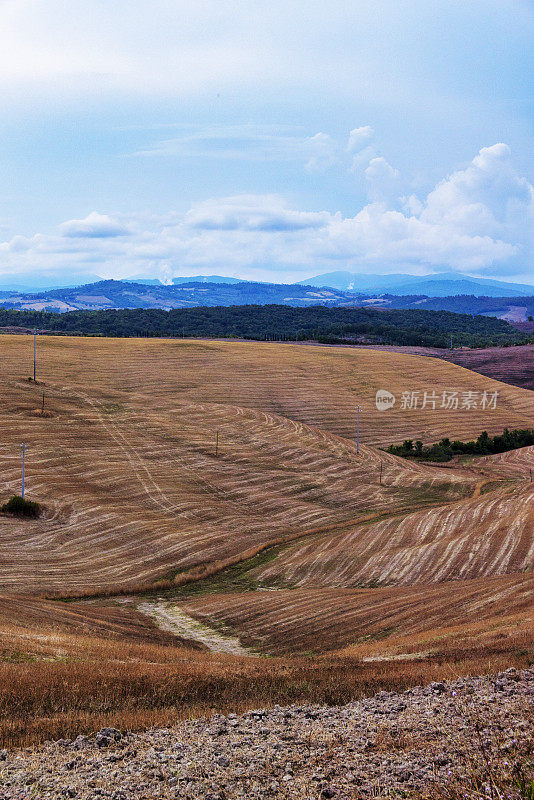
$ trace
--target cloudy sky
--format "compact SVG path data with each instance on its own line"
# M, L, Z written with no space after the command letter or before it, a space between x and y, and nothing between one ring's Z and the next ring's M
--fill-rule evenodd
M527 0L268 0L42 0L0 0L0 274L57 273L66 276L149 277L213 273L286 282L333 270L425 273L444 269L534 283L534 2Z

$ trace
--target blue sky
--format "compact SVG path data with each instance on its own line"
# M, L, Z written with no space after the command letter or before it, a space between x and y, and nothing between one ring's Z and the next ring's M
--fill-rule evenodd
M123 0L2 0L0 8L0 274L16 276L35 272L110 277L187 275L216 273L267 280L294 280L337 269L379 273L453 270L534 283L534 4L523 0L471 2L427 0L299 2Z

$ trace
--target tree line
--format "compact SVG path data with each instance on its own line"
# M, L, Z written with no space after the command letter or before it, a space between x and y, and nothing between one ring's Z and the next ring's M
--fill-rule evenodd
M473 455L477 456L494 454L529 446L534 445L534 429L517 429L509 430L507 427L501 435L489 436L487 431L483 431L477 439L465 442L445 437L437 443L425 447L422 441L405 440L400 446L391 445L387 448L387 452L406 458L440 462L450 461L455 455Z
M482 347L521 344L534 339L515 329L505 321L490 317L439 311L404 309L399 310L344 307L328 308L317 306L298 308L282 305L244 305L236 306L199 307L183 309L126 309L75 311L64 313L41 311L0 309L0 327L17 327L65 334L122 337L196 337L294 341L313 340L325 343L356 343L441 347L455 346Z

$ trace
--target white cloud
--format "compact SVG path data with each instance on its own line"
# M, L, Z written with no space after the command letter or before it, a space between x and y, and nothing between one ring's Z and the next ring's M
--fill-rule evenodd
M75 238L108 238L129 235L130 231L128 227L117 220L107 215L103 215L96 212L91 212L85 219L74 219L63 223L60 227L61 234L66 237Z
M464 169L455 171L421 200L413 196L401 198L398 204L381 199L369 203L352 217L330 212L299 211L278 195L240 195L196 203L184 214L114 216L94 212L83 220L73 220L60 226L58 234L17 237L0 245L3 264L15 273L40 267L95 272L107 277L125 277L138 274L168 275L217 269L226 273L266 279L293 279L337 264L341 268L370 268L385 272L410 263L418 272L432 266L491 273L498 267L501 274L526 274L534 256L534 191L529 182L514 170L509 149L501 144L483 149ZM383 158L372 158L365 176L377 186L397 182L398 174Z
M288 207L286 203L276 196L238 196L216 200L209 200L194 205L185 216L184 222L187 227L199 230L239 231L260 231L273 233L323 227L328 224L330 216L327 212L299 212Z
M365 171L365 175L369 188L369 193L372 199L377 200L382 200L392 199L397 189L397 180L400 176L398 171L390 165L384 157L376 157L371 159Z
M375 157L370 162L365 171L366 178L371 181L379 181L396 179L399 175L399 172L390 165L384 157Z
M518 175L513 166L510 149L506 144L501 143L481 149L479 153L465 169L454 172L444 180L440 182L428 196L422 218L432 223L451 224L460 229L469 230L476 226L479 231L493 235L516 227L515 235L520 235L531 216L534 203L533 186L523 177Z
M351 163L349 167L349 171L357 175L365 168L369 165L370 161L377 156L376 150L373 147L369 146L364 148L353 156Z
M418 216L422 211L424 207L420 200L416 195L413 194L409 196L405 196L400 198L401 207L406 214L412 216Z
M348 152L358 152L365 146L374 135L374 131L372 127L368 125L361 126L350 131L348 143L346 148Z

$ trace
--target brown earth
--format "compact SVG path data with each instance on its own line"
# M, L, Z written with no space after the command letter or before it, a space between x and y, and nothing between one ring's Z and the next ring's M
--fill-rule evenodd
M273 542L354 526L359 520L454 500L471 494L480 476L469 470L421 466L382 453L375 447L415 435L431 442L443 436L468 437L485 429L496 434L506 426L527 427L534 421L532 393L495 382L438 360L365 350L343 350L249 343L212 343L135 339L106 340L46 337L39 339L38 386L27 380L32 350L30 340L17 336L1 338L2 358L0 435L1 497L20 490L20 441L27 442L27 492L46 507L41 520L19 522L0 516L0 592L82 592L123 590L202 565L224 562ZM373 399L378 388L394 391L447 391L500 393L495 410L402 409L399 402L390 412L378 413ZM361 405L361 453L355 453L355 404ZM215 457L215 432L219 431L219 450ZM44 390L46 414L39 413Z
M451 350L439 348L380 346L371 348L388 352L420 355L443 359L473 371L502 382L529 389L534 391L534 344L515 346L474 349L464 348ZM517 323L516 328L523 324L525 332L534 332L534 323Z
M29 379L33 346L30 336L0 336L0 502L20 489L20 442L27 442L27 497L44 505L39 520L19 520L0 514L0 735L11 741L32 741L74 730L87 732L107 722L139 727L207 710L310 699L340 702L383 688L400 688L454 674L525 665L534 658L532 615L534 596L533 447L445 468L410 462L379 449L409 437L431 443L445 436L464 439L509 428L534 427L534 394L435 358L380 350L237 342L38 337L38 385ZM136 608L164 592L163 600L258 649L284 658L268 660L200 652L158 628ZM450 409L440 403L444 391L477 398L474 405ZM378 412L374 400L378 389L390 390L399 398L392 410ZM403 409L402 392L419 392L417 408ZM355 452L356 405L360 405L360 453ZM88 595L94 600L65 603L53 598ZM482 398L497 392L495 409L483 408ZM422 408L424 392L439 398Z

